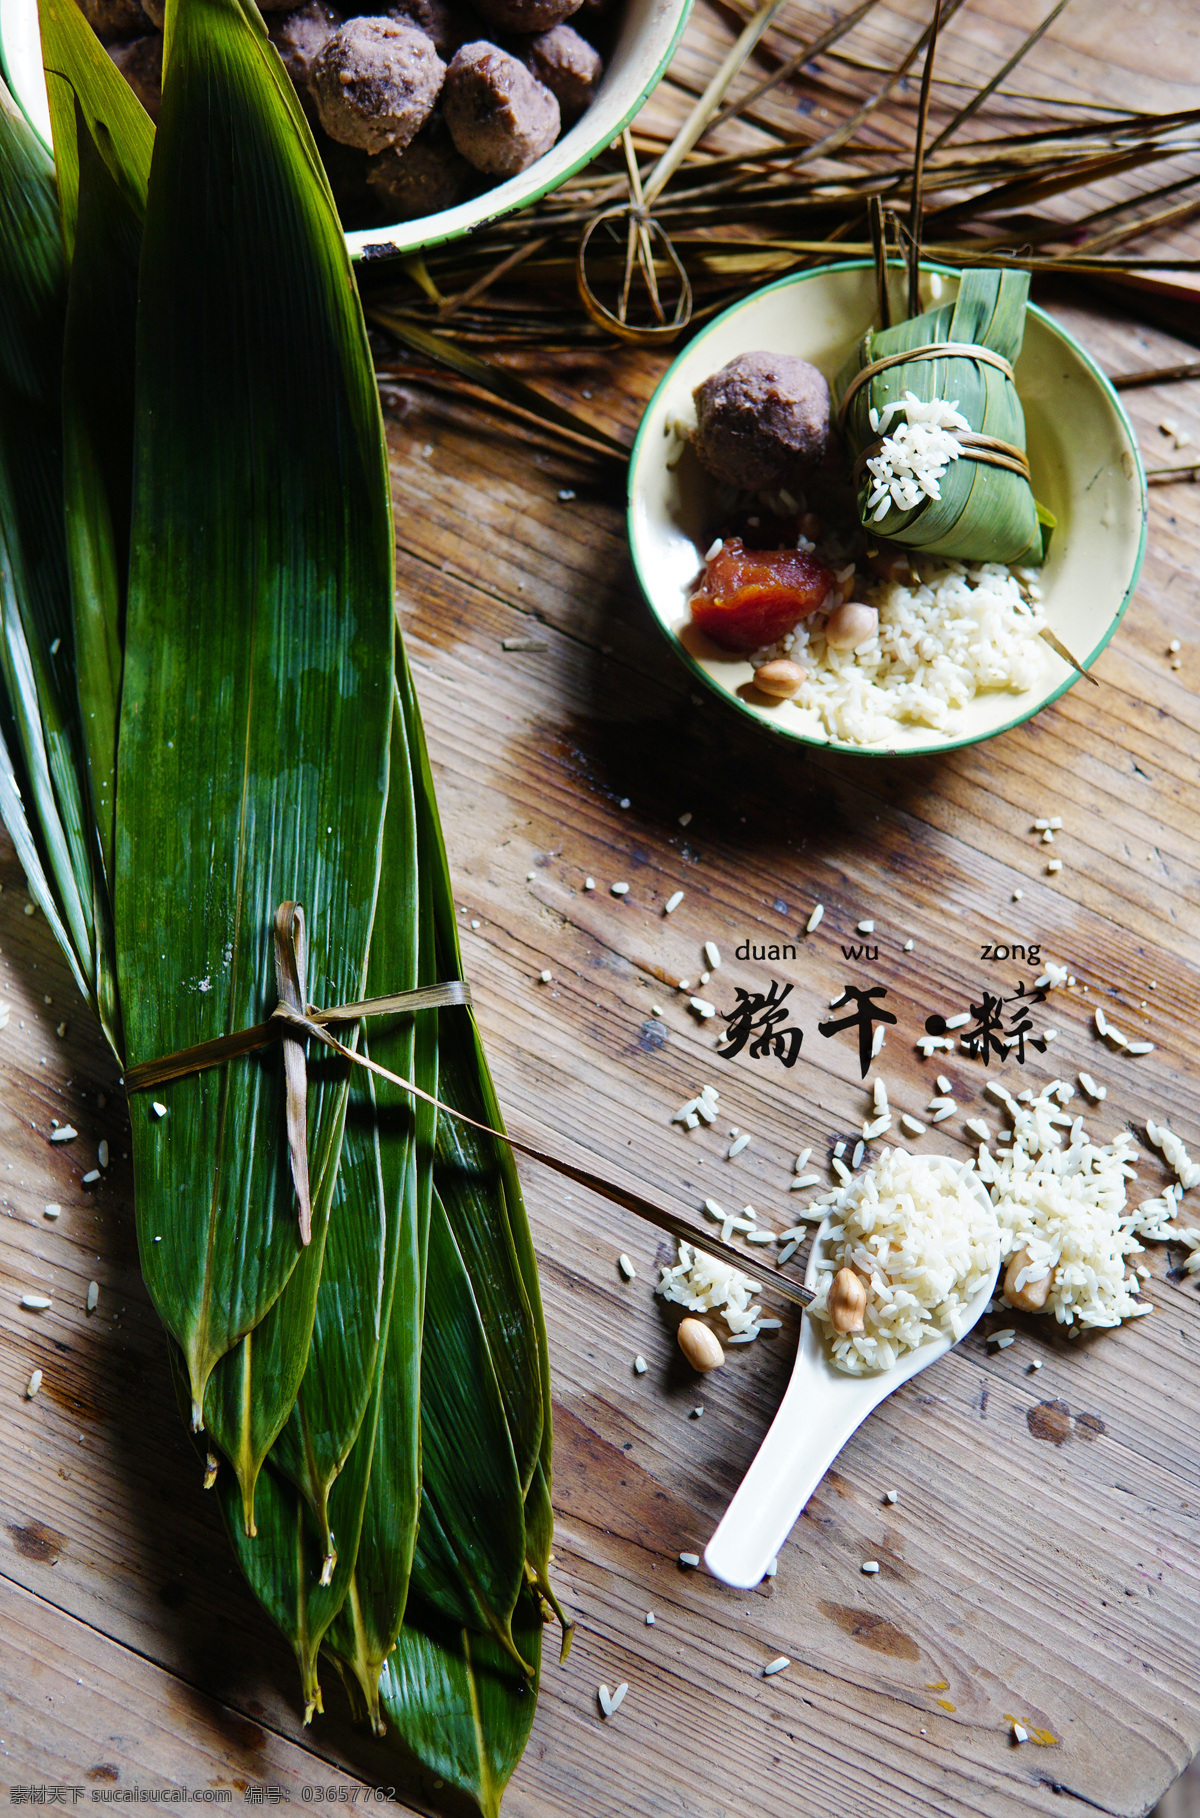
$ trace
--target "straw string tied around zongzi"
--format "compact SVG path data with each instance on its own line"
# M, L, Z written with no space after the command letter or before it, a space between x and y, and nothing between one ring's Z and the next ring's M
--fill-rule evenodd
M849 405L857 391L878 373L891 367L922 360L959 357L971 359L997 368L1011 381L1015 381L1014 369L1007 359L987 347L971 343L946 341L926 344L913 349L893 353L865 364L857 373L847 386L839 407L839 417L844 421Z

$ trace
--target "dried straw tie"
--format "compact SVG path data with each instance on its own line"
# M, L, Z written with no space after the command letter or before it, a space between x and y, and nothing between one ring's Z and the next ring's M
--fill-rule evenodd
M301 1239L307 1244L312 1230L306 1139L306 1038L316 1038L352 1064L363 1067L407 1093L629 1211L676 1238L743 1270L749 1259L647 1199L634 1185L607 1179L536 1144L515 1137L450 1106L337 1039L327 1025L355 1022L364 1017L471 1005L471 991L465 981L456 980L321 1010L307 1004L306 981L307 955L304 911L298 903L284 902L274 918L275 963L279 1003L263 1023L127 1069L124 1078L128 1094L139 1093L219 1065L282 1040L284 1047L286 1118L291 1169L299 1206ZM802 1307L811 1303L812 1291L773 1268L759 1268L755 1269L784 1296Z

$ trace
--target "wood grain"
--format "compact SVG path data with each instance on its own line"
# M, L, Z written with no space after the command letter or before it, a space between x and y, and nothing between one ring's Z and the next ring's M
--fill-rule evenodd
M900 1018L880 1062L896 1105L919 1114L944 1071L966 1116L980 1111L986 1069L959 1053L924 1063L912 1047L927 1014L965 1008L986 981L1012 987L1023 968L982 961L985 943L1035 942L1079 981L1045 1006L1059 1039L1012 1084L1089 1069L1110 1091L1088 1127L1107 1132L1166 1112L1196 1153L1200 1139L1197 837L1200 488L1155 490L1149 556L1136 600L1097 668L1101 690L1078 687L1020 731L944 758L879 764L785 749L694 688L645 614L627 561L619 484L610 466L515 433L503 417L404 377L387 386L401 612L437 771L469 969L503 1105L696 1209L707 1195L783 1225L794 1152L811 1144L819 1170L868 1109L851 1046L815 1032L830 997L865 968L841 955L863 915L877 922L870 974ZM679 1551L702 1549L780 1400L797 1334L794 1317L700 1385L679 1360L669 1313L650 1291L668 1246L626 1214L524 1168L548 1313L555 1387L557 1578L579 1625L567 1666L549 1665L532 1741L505 1803L513 1818L721 1817L743 1807L781 1818L972 1818L1069 1811L1144 1814L1200 1745L1200 1673L1194 1641L1200 1559L1200 1387L1196 1290L1171 1278L1172 1252L1152 1250L1154 1316L1125 1331L1070 1343L1031 1319L998 1356L973 1339L881 1408L829 1472L764 1587L741 1595L677 1564ZM353 1728L334 1684L327 1718L303 1730L293 1662L240 1581L170 1391L162 1336L139 1279L117 1067L75 1003L69 977L4 845L0 852L0 994L11 1008L0 1042L0 1677L4 1771L14 1783L220 1787L365 1785L396 1784L407 1809L429 1810L435 1792ZM1088 97L1116 79L1132 105L1172 106L1200 67L1192 8L1070 8L1024 71L1029 92ZM805 1039L797 1067L722 1060L667 978L697 977L708 938L724 958L706 992L727 1009L735 986L786 979ZM538 381L612 428L632 428L664 361L582 348L540 366ZM1183 343L1065 290L1042 298L1111 371L1189 357ZM941 51L948 84L1006 56L1039 9L1012 1L963 14ZM1148 461L1163 459L1165 414L1200 438L1200 387L1189 385L1126 394ZM680 70L696 83L733 18L703 9ZM721 1089L719 1124L685 1135L668 1116L707 1079ZM1096 1003L1156 1049L1137 1061L1105 1049L1091 1023ZM881 44L915 34L924 10L909 0L880 13ZM1050 877L1032 820L1061 813L1063 872ZM743 940L796 944L795 963L738 962ZM625 1678L631 1690L616 1719L601 1720L594 1688ZM960 1118L914 1146L966 1152ZM818 9L796 7L775 50L799 41ZM104 1136L113 1160L97 1189L80 1185ZM755 1138L735 1163L723 1159L731 1125ZM1136 1191L1157 1192L1165 1172L1149 1154ZM52 1118L75 1125L74 1143L49 1144ZM1046 1739L1015 1746L1010 1714ZM31 1290L53 1295L46 1314L19 1308ZM816 937L801 932L816 900L827 910ZM761 1666L782 1651L792 1665L768 1681ZM903 108L875 128L901 134Z

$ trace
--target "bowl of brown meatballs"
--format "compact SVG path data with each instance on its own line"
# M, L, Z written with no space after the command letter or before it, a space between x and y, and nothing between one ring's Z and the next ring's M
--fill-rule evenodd
M413 251L460 235L538 199L583 166L620 133L664 72L690 10L691 0L387 0L281 0L258 0L267 27L309 120L336 198L352 256ZM164 0L78 0L83 12L152 118L161 100ZM48 143L50 131L34 0L0 0L0 59L17 98Z

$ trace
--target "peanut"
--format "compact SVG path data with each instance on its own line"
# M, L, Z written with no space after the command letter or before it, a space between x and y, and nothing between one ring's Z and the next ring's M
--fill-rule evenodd
M803 667L785 659L774 659L764 664L755 671L754 684L761 692L773 698L785 699L793 697L806 678L807 672Z
M725 1356L722 1346L714 1333L705 1323L689 1316L683 1320L678 1328L677 1337L680 1348L691 1367L699 1373L706 1373L723 1365Z
M859 602L849 601L837 607L829 616L824 627L825 639L830 648L838 650L853 650L876 634L878 629L878 612L874 608Z
M852 1268L840 1268L835 1275L827 1297L827 1309L831 1326L838 1333L855 1333L864 1331L864 1315L867 1302L867 1288L861 1277Z
M1051 1282L1050 1271L1040 1280L1026 1282L1018 1291L1015 1286L1016 1280L1023 1270L1029 1266L1031 1259L1029 1251L1023 1247L1010 1258L1005 1271L1003 1289L1004 1295L1009 1304L1023 1311L1036 1312L1042 1310L1047 1300Z

